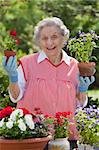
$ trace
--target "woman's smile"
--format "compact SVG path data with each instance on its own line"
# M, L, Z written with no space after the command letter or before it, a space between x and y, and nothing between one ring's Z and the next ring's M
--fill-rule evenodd
M56 49L56 47L52 47L54 48L47 48L47 50L52 51Z

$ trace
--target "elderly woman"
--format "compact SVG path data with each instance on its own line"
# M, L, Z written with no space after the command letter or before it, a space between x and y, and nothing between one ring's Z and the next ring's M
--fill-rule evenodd
M53 114L53 116L56 112L63 111L70 111L74 113L77 106L77 102L81 102L83 105L86 98L86 94L85 91L87 91L88 87L93 81L93 78L91 82L87 77L85 82L84 78L80 78L80 84L78 78L79 74L78 63L75 59L67 55L63 48L66 41L69 37L69 31L60 19L55 17L51 17L53 18L46 18L39 22L35 29L34 36L36 44L40 47L40 52L26 56L25 56L19 60L20 64L17 69L16 61L16 57L10 57L6 65L6 56L4 56L3 61L3 65L5 69L8 73L10 82L9 89L10 97L13 103L17 102L17 107L24 107L28 109L29 109L32 113L35 107L39 107L42 111L44 113ZM71 138L76 139L75 133Z

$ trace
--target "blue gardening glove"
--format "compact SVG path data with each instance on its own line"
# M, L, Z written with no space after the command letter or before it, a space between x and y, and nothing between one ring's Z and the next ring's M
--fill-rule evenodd
M80 82L79 89L80 92L86 92L88 89L89 85L93 83L95 81L95 77L93 76L92 75L90 80L89 77L84 77L80 76L79 79Z
M5 56L3 56L2 60L2 64L7 73L9 77L10 82L14 83L18 81L18 74L17 69L16 56L12 57L14 56L10 56L7 62L6 63L7 57Z

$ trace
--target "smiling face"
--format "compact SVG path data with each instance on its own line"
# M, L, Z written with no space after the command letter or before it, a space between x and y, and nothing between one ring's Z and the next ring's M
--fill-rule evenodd
M39 41L39 45L42 51L44 51L48 58L50 59L53 58L51 59L57 58L60 54L61 56L61 52L63 47L64 39L64 37L61 33L59 28L55 25L51 26L47 26L43 27L41 31L40 32Z

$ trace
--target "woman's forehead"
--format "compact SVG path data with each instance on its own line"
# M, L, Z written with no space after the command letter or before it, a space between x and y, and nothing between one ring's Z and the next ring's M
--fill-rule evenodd
M52 34L59 34L60 32L59 26L58 28L56 25L52 25L54 26L45 26L41 29L40 34L41 35L45 35L49 33Z

